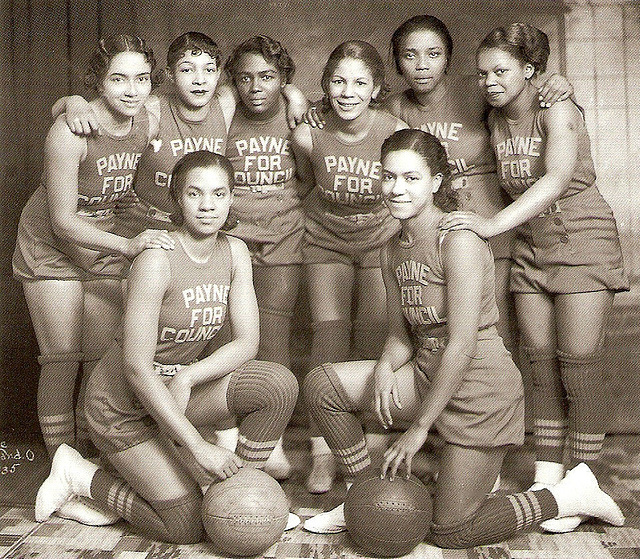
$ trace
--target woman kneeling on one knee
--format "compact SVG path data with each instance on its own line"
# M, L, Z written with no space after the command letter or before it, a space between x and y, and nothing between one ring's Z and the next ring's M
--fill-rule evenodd
M105 460L118 472L119 478L87 461L67 445L62 445L54 456L51 473L38 492L36 503L36 520L44 521L72 496L82 496L97 509L95 518L76 518L83 523L105 524L122 517L150 538L177 543L194 543L204 538L201 517L202 485L233 476L243 466L262 468L289 421L297 396L297 381L290 371L281 365L253 360L258 348L259 329L257 304L252 279L250 255L244 242L220 232L232 201L233 169L227 158L202 150L185 156L174 168L171 190L180 227L170 234L175 241L175 250L149 249L137 256L131 269L122 332L95 369L88 386L86 408L92 438ZM231 424L236 417L241 421L236 452L210 443L198 431L202 428ZM201 355L227 318L231 325L231 340L209 355Z
M401 221L402 229L382 250L382 266L387 294L389 333L380 360L321 365L309 373L304 382L304 393L312 415L351 482L371 465L357 412L374 410L383 426L389 428L397 419L412 422L408 428L385 453L381 474L392 479L399 473L410 475L413 457L426 441L430 429L435 426L445 441L434 501L432 542L443 547L470 547L504 540L530 525L557 516L580 514L597 517L619 526L625 519L615 502L599 488L596 479L585 464L575 467L562 482L548 489L488 497L509 446L522 444L524 435L524 406L521 376L497 332L498 313L495 300L493 258L486 242L469 230L442 232L437 225L456 204L445 149L435 137L417 129L394 132L382 145L382 191L392 215ZM321 534L345 530L343 505L305 521L305 529Z

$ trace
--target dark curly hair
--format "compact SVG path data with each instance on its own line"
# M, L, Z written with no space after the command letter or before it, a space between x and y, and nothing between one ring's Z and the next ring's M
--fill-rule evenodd
M457 209L458 201L456 192L452 187L452 174L446 150L440 141L432 134L416 129L401 129L390 136L382 143L381 154L382 162L386 155L392 152L403 150L410 150L421 156L429 168L432 175L441 174L442 178L441 186L433 196L434 205L444 212L449 212Z
M87 87L97 91L108 72L111 62L116 55L125 52L136 52L142 54L151 67L151 79L152 87L161 83L163 76L161 72L155 72L156 64L156 60L153 51L144 40L136 36L124 34L117 34L99 40L98 46L91 57L87 71L84 78L84 82Z
M530 63L535 69L534 74L541 74L545 72L550 50L548 38L544 32L537 28L528 24L520 23L513 23L508 26L496 28L485 37L478 47L478 52L489 49L496 48L506 52L524 64Z
M215 41L205 34L198 32L188 32L179 36L170 44L167 54L167 67L173 70L175 66L184 55L188 52L195 56L204 53L208 54L216 63L216 67L219 68L222 54L220 49Z
M329 89L331 78L337 66L343 59L350 58L362 61L368 68L372 74L374 86L380 86L380 91L376 98L371 100L370 106L374 108L379 106L384 100L389 93L390 89L385 80L385 66L383 61L376 49L370 44L364 41L356 40L351 40L342 43L335 48L330 55L324 68L321 80L321 86L324 93L323 102L323 110L325 111L331 108L329 100Z
M283 84L291 83L295 70L295 66L294 62L282 44L276 40L264 35L258 35L247 40L237 46L227 60L225 64L225 69L231 79L235 81L235 77L240 59L245 53L256 53L261 55L268 63L272 64L278 69L282 79Z
M175 211L171 215L171 220L178 225L182 225L183 219L182 211L179 203L186 181L186 177L189 172L196 168L219 168L223 170L228 178L228 184L231 191L233 189L234 181L234 170L232 165L226 157L206 150L199 150L188 154L182 157L173 168L169 190L170 195L175 207Z
M449 31L445 24L439 19L430 15L417 15L402 23L394 32L391 39L391 49L397 73L402 75L402 71L400 63L402 45L406 39L412 32L425 30L435 32L441 39L445 45L447 63L446 64L447 70L450 65L453 48L453 41Z

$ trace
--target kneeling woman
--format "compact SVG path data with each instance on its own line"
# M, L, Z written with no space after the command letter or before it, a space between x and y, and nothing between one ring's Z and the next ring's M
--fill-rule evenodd
M620 526L625 519L614 501L600 489L589 468L580 464L564 481L550 489L487 498L510 445L522 445L524 432L523 390L521 377L496 330L498 315L495 299L493 259L486 242L470 231L439 232L438 225L445 212L454 208L455 200L445 149L433 135L412 128L394 133L382 145L383 193L391 214L402 222L401 232L392 238L382 253L382 266L387 294L390 331L380 360L323 365L307 374L304 390L311 414L351 481L371 465L357 412L374 410L383 426L390 427L398 418L413 423L385 453L381 474L393 479L400 470L410 476L412 458L425 442L434 425L445 440L434 503L432 542L443 547L469 547L504 540L528 525L559 515L583 514L598 517ZM306 521L305 529L324 534L344 530L343 505Z
M176 240L174 251L148 250L136 257L130 273L122 337L115 342L94 371L87 390L86 410L93 441L121 477L116 477L85 460L71 448L63 444L54 457L51 473L38 492L36 503L36 519L43 522L72 495L88 496L101 506L125 518L147 536L167 542L192 543L202 539L201 509L202 495L200 487L178 457L174 446L181 447L214 481L231 477L243 466L262 467L286 427L297 399L297 382L291 372L281 365L251 360L258 350L258 312L252 277L250 256L244 242L220 233L232 202L233 168L226 158L203 150L185 156L174 169L170 192L177 206L180 226L171 236ZM240 419L240 438L235 453L204 441L197 428L229 421L234 415ZM206 357L201 355L207 344L229 316L233 339Z

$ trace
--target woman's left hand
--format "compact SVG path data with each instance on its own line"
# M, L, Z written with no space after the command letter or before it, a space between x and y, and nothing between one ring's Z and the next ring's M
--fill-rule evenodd
M192 385L187 376L178 372L174 376L168 386L169 391L176 401L178 407L184 415L186 411L191 394Z
M406 478L409 479L411 472L412 459L424 444L427 440L429 429L424 427L413 424L410 428L397 439L385 453L382 465L381 477L385 478L388 471L390 481L393 481L400 467L404 462L406 473Z
M291 129L295 128L299 124L303 122L309 106L309 102L306 98L299 96L290 96L287 108L287 118L288 124Z
M465 229L473 231L479 236L485 239L493 237L499 233L492 219L483 217L473 212L463 211L454 211L445 215L438 225L441 230L460 230Z

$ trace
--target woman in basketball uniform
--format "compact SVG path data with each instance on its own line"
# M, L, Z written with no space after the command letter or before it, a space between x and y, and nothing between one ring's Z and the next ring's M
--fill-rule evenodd
M135 179L135 195L122 203L123 211L117 216L126 234L133 236L143 228L174 229L170 216L173 207L169 193L172 168L182 156L193 151L204 149L224 155L227 141L227 133L236 108L236 94L232 87L217 87L221 72L221 52L215 41L203 33L187 32L176 38L168 48L166 74L170 87L166 93L151 97L146 107L157 116L159 121L159 131L143 155ZM98 132L99 128L83 97L62 98L53 108L54 115L65 110L67 122L72 131L79 134ZM307 106L306 100L294 86L288 85L284 91L293 101L290 111L293 125L297 114L301 115Z
M363 41L348 41L340 45L331 53L322 75L323 102L327 110L325 126L321 129L302 124L293 131L293 145L300 178L311 190L304 202L306 219L303 252L313 331L311 358L312 367L324 362L348 360L350 354L352 319L352 297L356 294L353 334L355 350L362 358L378 356L386 331L385 297L379 258L380 248L400 227L384 205L381 198L379 150L383 140L393 132L406 126L403 122L378 108L388 91L384 77L384 64L374 47ZM330 488L333 477L333 460L323 438L312 435L313 465L307 488L313 492L324 492Z
M63 118L58 118L49 131L45 144L45 166L41 184L28 201L21 215L13 261L14 275L22 284L41 354L38 359L41 365L37 402L39 421L48 452L52 456L58 446L65 443L83 448L88 439L79 414L75 425L73 401L79 365L83 361L84 377L89 373L89 365L102 355L119 319L121 311L121 280L130 260L144 249L151 247L173 248L174 241L162 230L147 230L130 239L119 234L115 225L114 207L130 189L140 156L157 129L157 122L145 111L144 104L153 86L155 61L152 51L141 38L127 35L115 35L101 40L91 59L85 82L99 94L90 105L104 133L99 136L83 138L71 133Z
M536 448L535 487L547 487L558 483L564 477L563 452L568 447L571 466L582 461L593 464L597 461L605 435L604 410L608 409L608 391L602 368L604 325L616 292L628 289L616 223L610 208L597 189L588 135L581 110L571 101L563 101L547 109L539 108L532 79L545 69L549 51L548 39L540 29L524 24L514 24L493 30L481 43L477 56L479 82L484 95L493 108L488 121L492 143L496 156L500 183L513 202L490 219L465 212L452 213L442 223L443 230L471 229L486 239L516 228L511 279L524 352L531 364L533 387L534 432ZM581 522L579 517L552 520L542 525L549 531L570 531Z
M226 153L235 170L234 201L226 229L228 233L245 241L251 253L254 273L254 281L260 314L260 345L257 358L279 363L289 368L291 363L289 347L291 324L298 293L302 259L301 247L304 230L304 216L301 208L295 162L290 144L291 131L287 121L285 99L282 91L290 83L295 71L295 64L284 47L277 41L262 34L245 41L236 47L224 66L240 100L229 131ZM281 442L276 446L266 469L276 479L288 478L292 467L284 453Z
M522 379L496 329L498 314L495 298L493 258L486 242L471 231L440 231L439 223L456 204L447 153L437 138L423 131L412 129L396 132L382 145L382 189L391 214L402 222L402 230L388 242L381 255L387 298L390 331L380 360L320 365L305 377L304 394L312 415L351 481L370 467L370 460L357 412L373 410L388 429L398 420L411 422L409 428L386 450L380 476L410 475L413 457L425 442L433 425L444 440L434 499L431 541L440 547L463 548L501 541L537 521L578 513L599 517L620 526L625 518L613 500L601 490L589 468L582 463L556 486L510 495L487 496L498 475L508 447L524 442L524 409ZM318 534L345 530L343 505L305 521L305 528Z
M176 205L175 218L180 225L170 236L175 245L174 251L148 250L138 256L131 267L122 332L95 369L88 383L86 410L92 437L108 464L118 472L117 477L86 460L66 444L60 447L54 457L51 472L37 493L36 520L45 521L71 495L81 495L120 515L150 538L176 543L195 543L204 537L201 516L202 494L199 484L177 455L176 446L214 480L229 478L244 466L262 468L291 416L297 396L297 381L290 371L281 365L253 360L258 348L258 310L253 286L250 255L244 242L220 232L232 203L233 169L228 159L208 151L197 151L182 158L174 169L170 191ZM206 442L197 428L228 421L233 417L240 418L240 434L236 452ZM228 318L231 328L231 339L211 354L201 354Z

